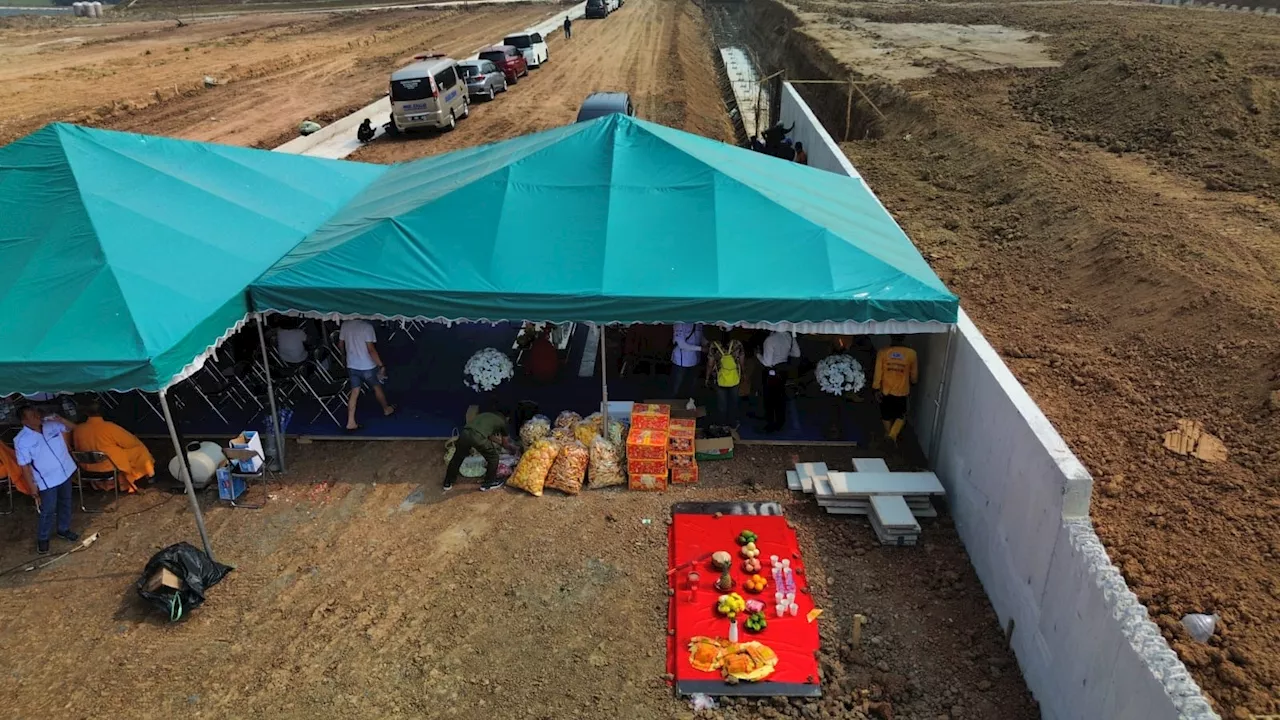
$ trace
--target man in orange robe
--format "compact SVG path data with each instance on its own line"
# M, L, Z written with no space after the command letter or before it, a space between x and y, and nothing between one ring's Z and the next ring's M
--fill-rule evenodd
M118 468L122 492L136 493L136 484L139 480L155 476L154 458L148 449L131 433L116 424L103 419L100 405L96 402L90 402L85 409L86 420L78 425L73 432L74 449L81 452L96 451L105 453ZM83 466L84 470L96 472L111 472L111 463L99 463ZM95 488L101 490L113 490L111 482L94 482Z
M36 496L37 492L27 481L21 467L17 461L15 450L4 443L0 443L0 478L6 477L13 483L14 489L29 496Z

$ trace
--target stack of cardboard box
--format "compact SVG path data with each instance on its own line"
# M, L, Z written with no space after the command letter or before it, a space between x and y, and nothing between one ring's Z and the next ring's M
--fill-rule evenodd
M672 418L670 422L668 449L669 453L670 479L673 484L695 484L698 480L698 468L695 458L696 419L692 418Z
M666 490L668 476L668 450L671 407L666 404L637 404L632 409L631 426L627 440L627 456L629 487L633 490Z

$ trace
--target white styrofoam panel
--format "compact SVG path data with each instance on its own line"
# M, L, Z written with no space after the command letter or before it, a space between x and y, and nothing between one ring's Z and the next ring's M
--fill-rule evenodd
M852 461L856 472L878 472L883 473L890 472L887 463L881 458L853 458Z
M793 470L787 470L786 473L787 486L789 490L800 492L803 491L803 487L800 481L798 474Z
M854 473L832 472L827 476L831 486L837 496L901 495L905 494L920 495L936 494L941 496L945 491L933 472L872 473L858 472Z
M899 495L877 495L871 497L871 504L879 524L888 530L904 529L912 533L920 533L920 527L904 499Z

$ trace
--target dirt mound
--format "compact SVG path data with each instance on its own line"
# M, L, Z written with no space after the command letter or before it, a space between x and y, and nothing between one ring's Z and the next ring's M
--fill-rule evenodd
M1272 45L1270 54L1255 47L1224 46L1189 32L1175 40L1164 34L1124 29L1091 43L1078 42L1061 67L1045 72L1013 92L1013 103L1033 120L1050 124L1071 139L1093 142L1113 152L1147 151L1162 161L1203 180L1210 190L1268 191L1280 184L1280 87L1280 46Z

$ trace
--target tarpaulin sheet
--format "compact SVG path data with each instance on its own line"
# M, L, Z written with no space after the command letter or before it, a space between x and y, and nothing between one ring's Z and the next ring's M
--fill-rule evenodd
M819 669L816 653L820 642L817 622L809 623L806 614L815 607L811 596L801 589L809 586L806 574L796 574L798 615L779 618L775 615L775 588L769 573L770 555L790 560L793 570L804 570L796 536L782 516L747 515L683 513L676 511L669 535L670 585L676 590L670 601L669 621L675 630L669 645L669 670L674 674L679 694L702 692L714 695L813 696L820 694ZM751 633L745 630L745 617L739 618L739 641L756 640L773 649L779 659L775 672L764 682L727 685L718 673L696 671L689 663L688 642L693 636L728 638L729 621L714 610L720 593L713 585L720 574L711 567L710 554L721 549L735 556L731 573L736 585L734 590L747 599L758 599L765 603L768 626L762 633ZM744 572L736 539L742 530L755 531L763 565L762 575L770 579L770 585L760 594L748 593L740 586L749 575ZM701 577L696 601L690 601L686 582L689 572L695 568Z

